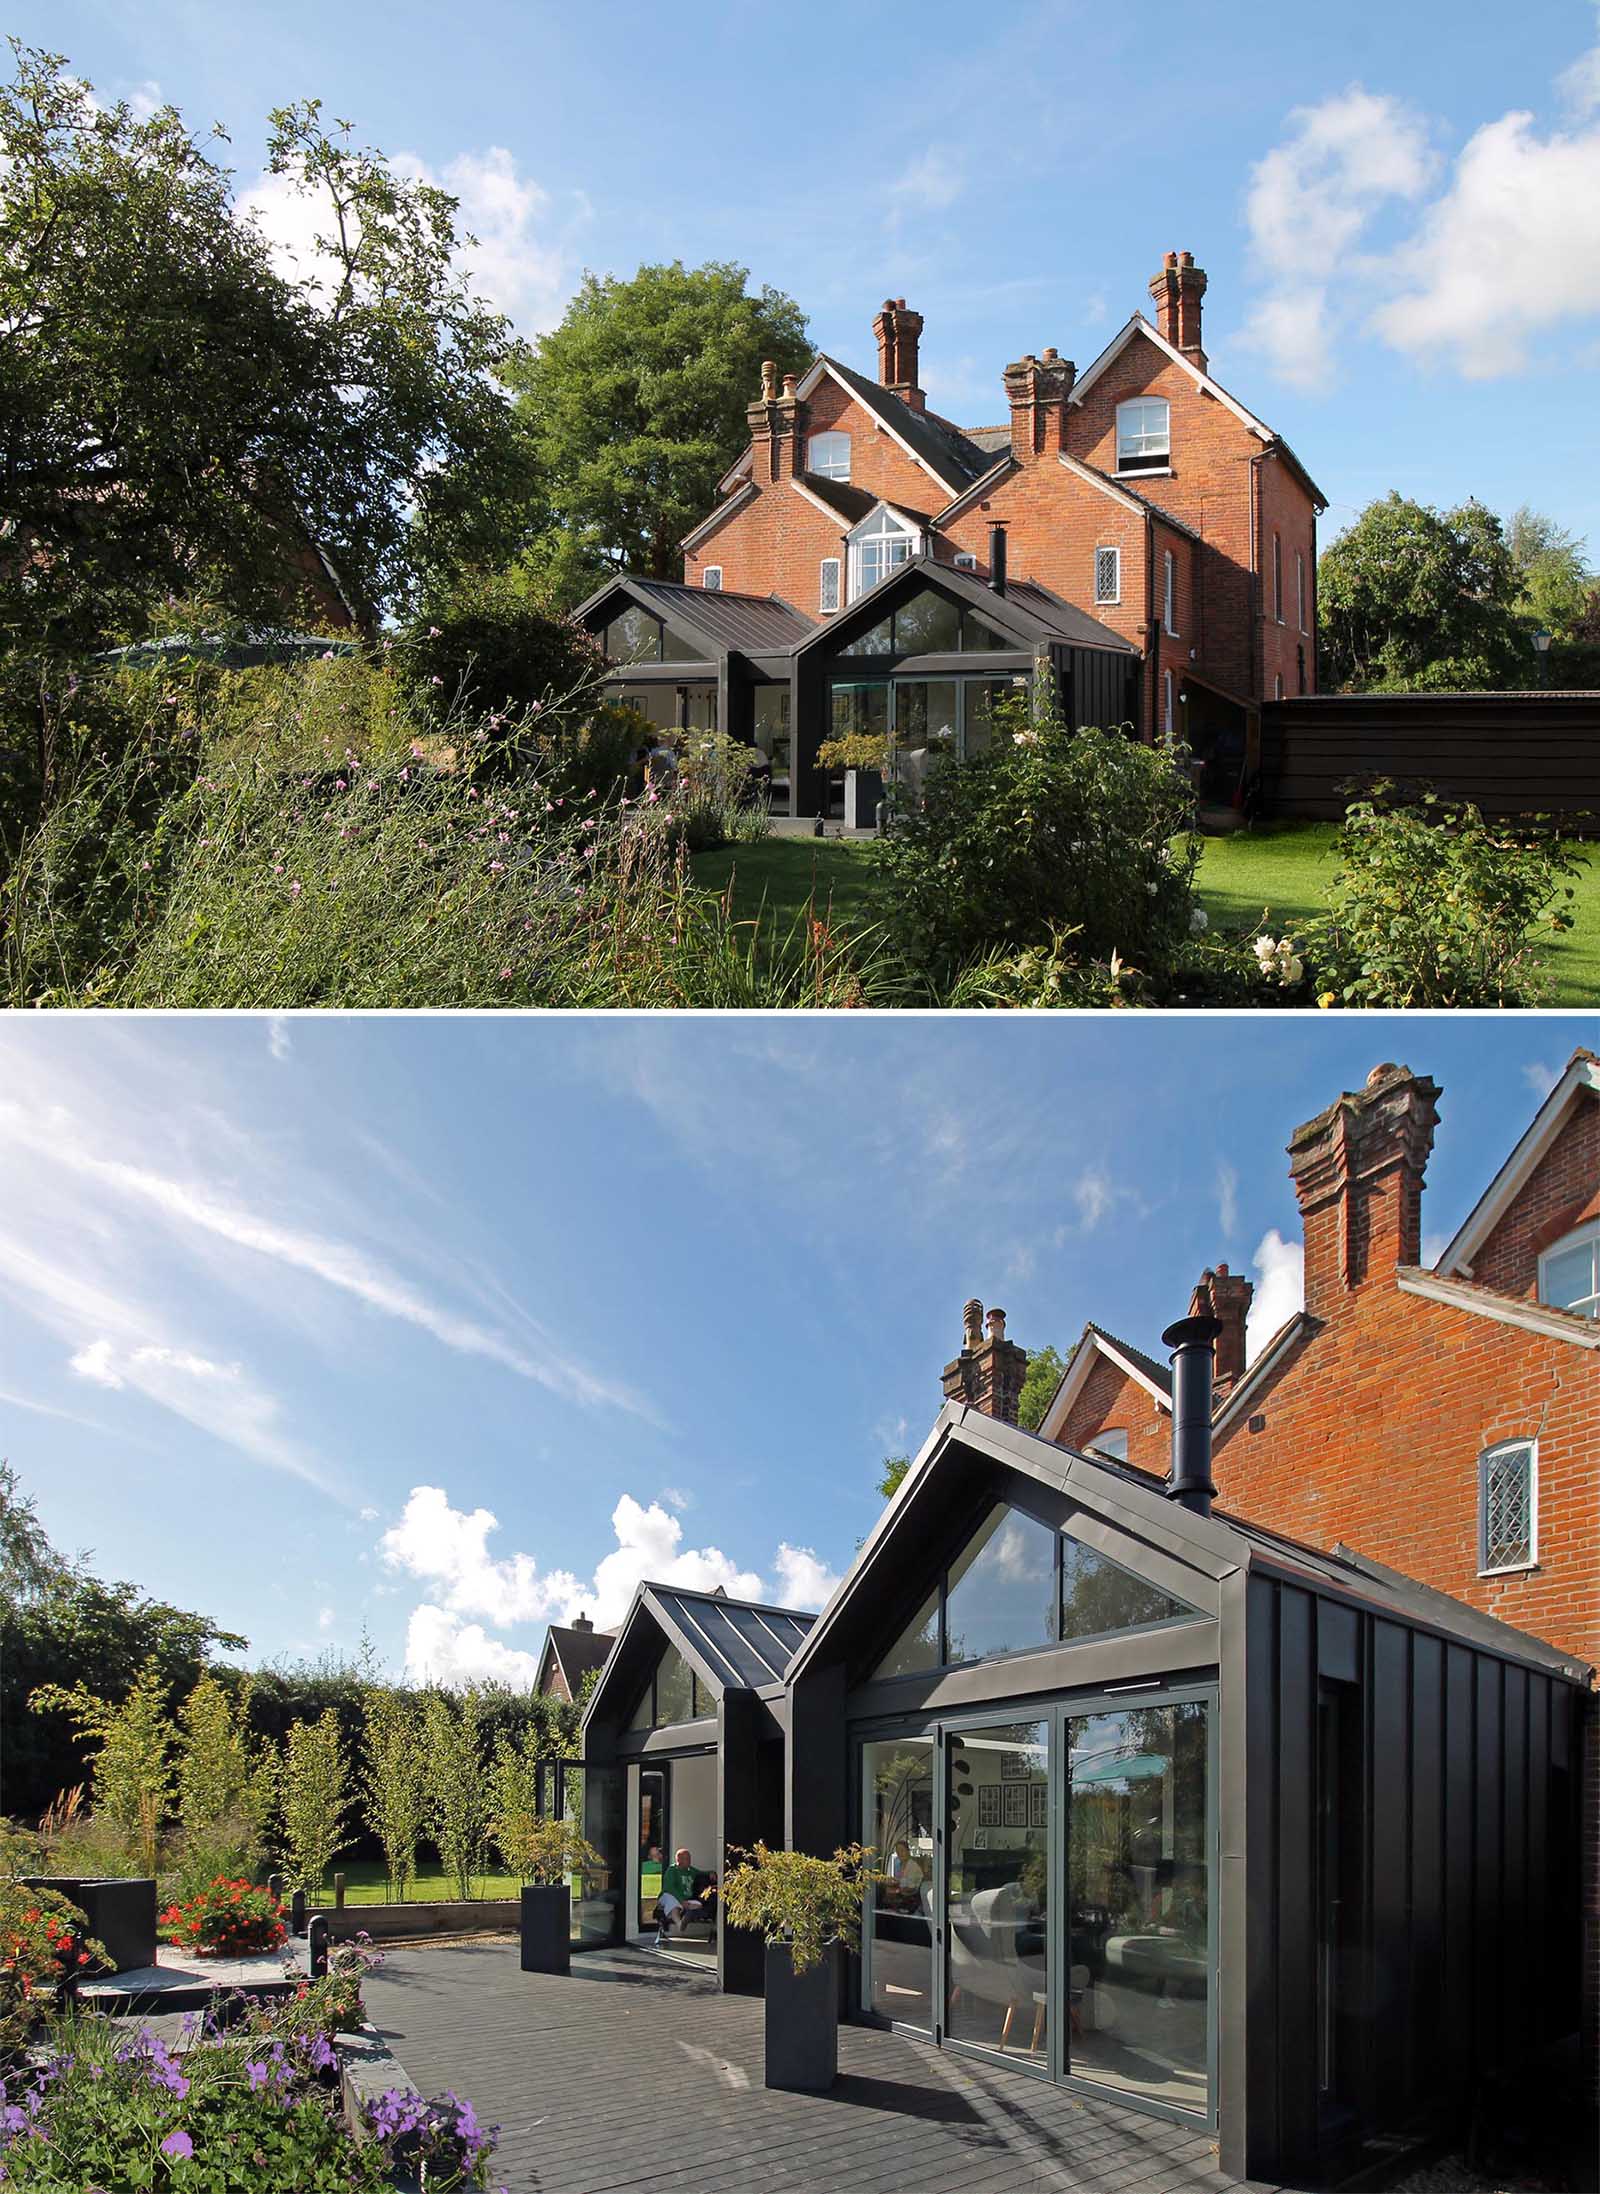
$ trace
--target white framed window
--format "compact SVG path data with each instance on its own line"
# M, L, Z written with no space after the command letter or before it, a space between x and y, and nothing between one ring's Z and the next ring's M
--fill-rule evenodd
M1274 616L1278 624L1284 624L1283 569L1281 535L1274 531L1272 545L1272 573Z
M1166 634L1177 637L1175 614L1175 556L1170 550L1163 553L1163 623Z
M969 571L975 571L977 567L977 557L973 552L963 551L955 553L953 560L954 568Z
M1282 674L1278 672L1274 678L1274 684L1273 699L1280 701L1285 697L1285 689Z
M1499 1443L1482 1452L1479 1459L1479 1573L1489 1575L1533 1567L1537 1558L1537 1442L1522 1439Z
M706 566L702 574L702 588L708 591L721 591L723 584L722 566Z
M849 600L854 600L877 585L916 553L919 536L887 509L879 509L862 521L849 537Z
M1113 546L1102 546L1095 549L1094 572L1094 598L1097 605L1117 605L1120 601L1120 548Z
M1170 458L1170 408L1166 399L1151 397L1128 399L1117 406L1117 471L1126 472L1166 469Z
M1163 729L1165 734L1169 736L1175 731L1175 684L1173 671L1169 668L1163 672Z
M1538 1260L1538 1295L1541 1302L1593 1318L1600 1317L1600 1221L1592 1221L1547 1248Z
M822 613L836 612L840 606L841 558L823 558L820 565L819 608Z
M833 480L848 481L851 475L851 436L846 432L832 431L812 435L807 442L807 467L813 474Z
M1115 1460L1124 1462L1128 1461L1129 1435L1125 1428L1108 1428L1100 1430L1088 1444L1090 1452Z
M1308 632L1307 613L1306 571L1303 551L1296 550L1296 561L1297 624L1302 635Z

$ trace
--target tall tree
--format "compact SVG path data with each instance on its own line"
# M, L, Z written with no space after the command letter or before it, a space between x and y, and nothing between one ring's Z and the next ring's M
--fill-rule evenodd
M1500 519L1475 500L1443 513L1394 493L1366 507L1354 524L1325 551L1318 565L1321 676L1325 685L1353 690L1495 689L1528 681L1532 648L1516 613L1517 573Z
M1596 576L1588 567L1583 539L1568 532L1547 516L1524 504L1512 516L1507 527L1507 544L1518 579L1518 611L1559 642L1586 638L1595 600Z
M137 117L125 102L102 106L62 59L12 41L16 73L0 90L0 519L9 547L0 564L0 643L30 653L77 652L113 633L141 631L165 597L202 593L243 614L295 615L301 577L330 565L350 607L365 619L406 590L422 557L437 556L470 519L453 484L475 473L487 483L510 448L508 398L490 370L505 352L506 322L469 291L455 264L454 199L396 174L381 154L352 145L347 124L326 128L314 99L272 113L268 169L306 208L317 258L292 279L276 268L265 234L234 207L230 175L171 106Z
M752 293L745 267L715 263L692 269L675 263L644 266L628 279L587 274L558 329L516 353L506 368L528 442L534 488L522 558L555 599L569 606L612 570L628 570L662 579L681 576L680 540L710 511L718 480L747 444L746 408L759 391L761 362L772 358L781 371L802 371L811 355L805 318L795 301L767 285Z

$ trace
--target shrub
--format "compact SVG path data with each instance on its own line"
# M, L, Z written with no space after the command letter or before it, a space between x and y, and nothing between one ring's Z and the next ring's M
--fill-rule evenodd
M605 1862L601 1854L583 1838L574 1821L563 1817L525 1818L514 1834L510 1822L503 1824L510 1842L501 1844L510 1871L517 1873L524 1882L548 1886L560 1885L573 1874L603 1869Z
M487 1841L489 1797L482 1755L480 1704L476 1692L469 1688L454 1702L440 1690L429 1693L425 1710L426 1764L431 1832L446 1874L453 1876L459 1898L470 1899L474 1874L481 1871Z
M0 1884L0 2050L20 2049L49 2003L83 1976L111 1963L102 1945L89 1935L86 1915L57 1891L8 1881Z
M1324 912L1307 924L1300 936L1321 1003L1382 1007L1528 1006L1540 1002L1549 991L1548 941L1573 926L1572 887L1561 882L1577 869L1576 857L1544 819L1491 823L1470 803L1448 804L1430 794L1410 804L1393 804L1391 786L1381 783L1349 807L1337 844L1339 859Z
M282 1903L265 1888L221 1876L186 1903L170 1905L161 1915L160 1932L165 1940L200 1955L241 1956L277 1948L288 1936Z
M873 1868L874 1850L857 1844L838 1849L830 1859L790 1850L773 1850L760 1841L724 1877L722 1902L729 1924L761 1933L765 1941L789 1944L794 1972L800 1973L815 1965L833 1944L851 1951L859 1950L864 1893L880 1877Z
M339 2033L357 2032L366 2021L361 1985L367 1973L383 1967L384 1955L371 1947L371 1938L363 1931L353 1938L330 1948L327 1974L314 1981L302 1980L289 2000L257 2006L248 2016L249 2031L310 2038L321 2035L330 2040Z
M363 1791L366 1823L382 1847L391 1898L403 1902L417 1871L417 1848L427 1817L427 1759L415 1700L392 1688L375 1686L366 1693L363 1738Z
M175 1736L167 1713L164 1687L153 1661L145 1665L124 1700L114 1703L95 1697L81 1682L69 1690L57 1685L42 1685L31 1696L32 1707L64 1711L95 1748L91 1767L96 1819L118 1831L136 1855L142 1874L156 1875L160 1828L171 1806L174 1785L170 1760Z
M450 2091L430 2101L411 2091L391 2090L367 2107L364 2118L394 2165L416 2174L429 2190L482 2184L500 2129L480 2127L471 2105Z
M442 722L466 718L489 731L491 743L515 747L517 733L528 719L552 710L564 713L593 697L605 662L599 643L570 618L546 612L513 574L473 574L463 577L405 631L397 651L415 677L421 705Z
M969 761L931 772L921 805L894 799L892 832L883 852L901 932L914 958L943 984L962 968L998 950L1050 945L1054 935L1071 932L1076 957L1109 965L1114 954L1159 985L1191 933L1199 841L1191 836L1175 851L1173 841L1188 830L1194 802L1181 751L1143 746L1120 731L1068 730L1053 707L1030 720L1022 699L998 705L994 745Z
M289 1731L285 1751L282 1818L285 1853L295 1884L304 1888L309 1896L319 1890L332 1860L350 1845L345 1832L348 1798L348 1776L337 1712L329 1707L315 1723L297 1722Z
M232 1695L214 1676L206 1675L194 1688L178 1714L181 1731L177 1786L182 1831L177 1858L181 1892L191 1896L220 1874L252 1874L260 1869L276 1798L277 1756L252 1737L249 1727L250 1686L248 1680Z

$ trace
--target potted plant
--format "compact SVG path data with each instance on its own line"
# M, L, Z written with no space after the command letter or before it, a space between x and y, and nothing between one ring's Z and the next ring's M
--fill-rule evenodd
M886 736L852 733L822 742L817 749L818 765L828 772L844 771L844 820L847 827L863 829L875 826L878 809L884 798L884 776L889 745Z
M727 1924L760 1933L765 1942L765 2086L799 2093L826 2091L836 2079L841 1952L859 1952L864 1895L878 1877L872 1865L876 1852L857 1844L838 1849L830 1859L758 1844L727 1872L721 1899Z
M570 1819L532 1817L523 1824L516 1855L524 1882L521 1892L521 1968L525 1971L564 1975L570 1972L571 1874L603 1868L602 1856L582 1836Z

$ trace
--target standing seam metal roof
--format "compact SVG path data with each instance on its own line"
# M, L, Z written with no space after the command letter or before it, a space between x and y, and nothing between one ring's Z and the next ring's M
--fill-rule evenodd
M816 1620L813 1614L724 1598L716 1594L691 1593L664 1586L645 1585L642 1589L656 1612L681 1633L703 1659L721 1685L755 1689L782 1683L786 1665Z

